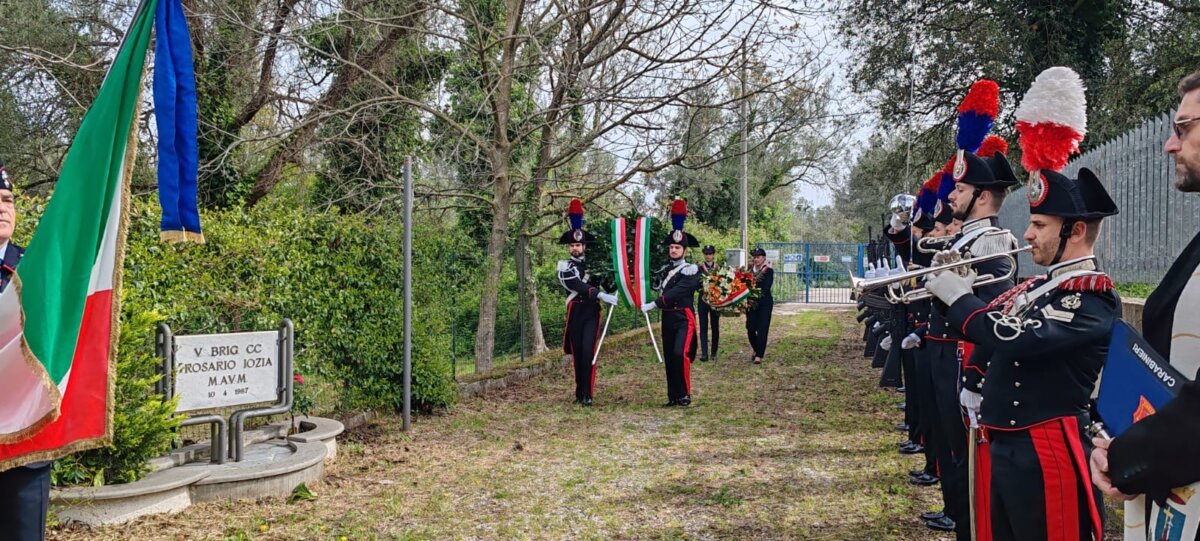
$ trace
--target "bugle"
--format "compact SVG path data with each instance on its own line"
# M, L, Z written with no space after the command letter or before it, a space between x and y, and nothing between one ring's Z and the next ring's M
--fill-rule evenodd
M920 278L945 271L966 272L971 265L999 259L1007 259L1011 262L1009 269L1005 274L998 276L987 274L977 275L971 287L976 288L1012 279L1017 267L1017 254L1030 250L1030 245L1020 248L988 255L967 257L956 261L876 278L859 278L851 275L851 289L859 295L885 287L884 294L891 303L909 303L919 300L931 298L933 294L923 287L904 290L899 287L892 287Z

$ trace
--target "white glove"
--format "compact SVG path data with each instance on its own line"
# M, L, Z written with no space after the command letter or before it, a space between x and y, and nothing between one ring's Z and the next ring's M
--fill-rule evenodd
M960 404L966 408L977 412L980 408L982 397L981 393L974 392L967 389L962 389L960 393Z
M920 346L921 342L921 338L914 333L911 333L902 340L901 345L902 349L908 350Z
M982 394L965 389L960 392L960 404L969 411L972 416L972 419L977 419L982 399Z
M893 214L889 222L890 227L892 233L899 233L904 229L904 225L899 218L899 217Z
M890 350L892 343L892 337L889 335L881 339L878 345L881 348L885 350Z
M877 323L876 321L872 327L872 331L873 330L877 329L882 326L882 323L877 321Z
M616 296L605 292L600 292L597 296L598 299L604 302L614 306L617 304L618 300Z
M925 287L935 296L947 305L951 305L962 296L972 293L972 286L977 275L973 269L967 276L963 277L952 271L943 271L925 280Z
M644 312L648 312L658 307L654 302L649 302L641 305L640 310Z

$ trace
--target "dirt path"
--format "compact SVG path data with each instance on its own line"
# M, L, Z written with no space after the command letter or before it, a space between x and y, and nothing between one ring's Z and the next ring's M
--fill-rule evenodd
M909 486L905 472L919 466L919 460L896 453L899 394L877 389L877 371L868 369L850 312L814 311L776 317L766 363L751 366L740 318L723 321L724 355L720 362L696 363L692 370L695 404L689 408L663 408L666 381L648 343L632 340L607 347L598 380L596 408L586 409L570 404L572 382L566 373L536 379L484 399L466 400L447 414L416 419L412 437L398 433L399 420L387 418L348 436L325 481L310 487L317 498L292 504L279 499L198 505L178 515L149 518L118 527L52 532L50 540L331 539L573 539L724 539L939 540L913 517L937 506L937 489Z

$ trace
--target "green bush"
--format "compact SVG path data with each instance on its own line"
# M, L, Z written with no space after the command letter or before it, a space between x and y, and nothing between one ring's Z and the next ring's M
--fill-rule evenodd
M146 460L164 453L175 436L178 420L171 417L173 406L154 393L158 362L153 353L154 326L165 321L178 335L276 329L283 318L291 318L296 328L296 371L305 378L305 394L317 386L335 388L336 401L325 408L400 408L402 396L403 316L403 224L335 213L313 213L304 208L262 204L250 210L238 208L204 213L206 244L169 245L158 241L159 208L151 197L137 197L131 206L124 267L113 446L77 454L55 463L55 484L130 482L144 475ZM450 329L457 315L446 307L469 280L448 278L445 253L471 253L463 238L445 234L436 224L418 224L414 235L413 406L423 409L451 406L457 396L449 362ZM22 197L19 242L27 242L43 206L39 199Z
M158 368L160 361L153 353L153 339L155 327L162 318L158 313L141 311L133 304L123 302L121 318L122 324L118 345L113 422L113 443L106 447L72 455L55 462L52 471L52 481L58 485L87 483L95 485L132 482L146 474L146 461L167 452L181 419L173 416L176 400L165 401L153 389L159 379Z

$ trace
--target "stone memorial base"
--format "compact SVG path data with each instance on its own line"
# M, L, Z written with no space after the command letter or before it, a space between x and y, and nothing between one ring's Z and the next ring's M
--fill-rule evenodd
M335 459L337 450L336 437L345 429L339 421L317 417L307 417L298 421L298 433L286 436L289 423L285 422L245 431L244 459L240 462L209 463L209 443L187 446L151 462L153 473L134 483L97 487L77 487L53 490L51 496L53 511L62 522L72 521L93 525L121 523L150 514L179 512L197 502L289 495L297 485L321 479L326 462Z

